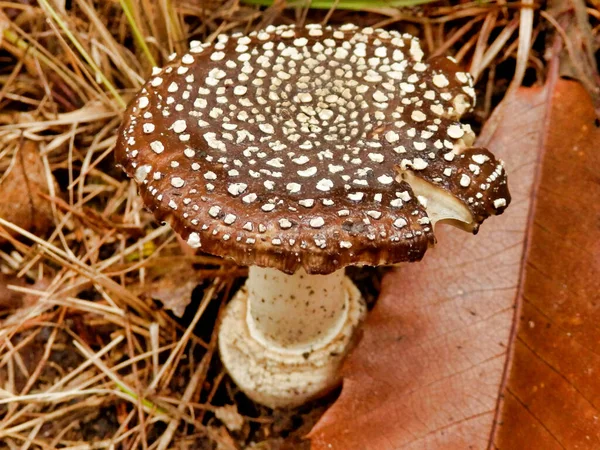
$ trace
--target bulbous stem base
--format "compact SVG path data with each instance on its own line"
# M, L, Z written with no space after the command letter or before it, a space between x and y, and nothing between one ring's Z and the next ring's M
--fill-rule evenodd
M349 278L343 277L340 282L344 292L345 310L343 323L337 326L334 336L330 332L326 342L319 338L318 346L310 347L300 354L297 347L287 350L278 345L271 345L263 339L255 339L248 323L248 289L246 285L242 287L226 307L219 333L219 347L221 358L228 372L239 387L254 401L273 408L294 407L325 394L337 386L340 381L339 368L353 341L354 331L363 319L366 312L366 306L359 291Z

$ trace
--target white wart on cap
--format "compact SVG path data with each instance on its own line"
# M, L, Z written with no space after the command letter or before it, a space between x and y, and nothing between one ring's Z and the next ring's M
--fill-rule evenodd
M329 273L351 264L379 265L420 259L435 237L424 203L400 174L407 173L451 195L469 210L474 228L490 215L501 213L510 201L503 165L487 150L470 148L474 133L457 119L475 103L471 78L447 57L426 61L416 38L396 32L348 25L336 28L310 25L305 28L278 26L245 35L220 36L215 44L193 44L189 52L154 74L128 108L117 142L117 160L139 184L144 201L160 220L166 220L193 246L213 254L229 257L241 264L253 264L293 272L302 267L309 273Z

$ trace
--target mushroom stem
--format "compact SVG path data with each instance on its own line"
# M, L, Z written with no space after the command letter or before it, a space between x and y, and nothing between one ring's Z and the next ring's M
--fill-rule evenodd
M328 344L340 331L347 319L348 310L346 290L343 283L344 271L340 270L328 275L309 275L303 269L290 276L278 270L253 266L249 270L249 276L247 281L248 295L247 324L251 336L265 346L283 353L294 354L301 354L319 349Z
M308 275L304 272L288 275L276 270L251 267L248 280L228 304L223 316L219 332L219 348L222 362L236 384L253 400L270 407L294 407L328 392L340 383L339 367L353 343L354 332L364 318L366 307L360 292L342 270L329 275Z

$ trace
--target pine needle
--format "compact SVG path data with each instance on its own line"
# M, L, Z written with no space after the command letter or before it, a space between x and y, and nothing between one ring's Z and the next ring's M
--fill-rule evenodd
M69 29L66 23L52 7L47 0L39 0L40 3L47 12L63 31L70 41L93 71L93 75L98 77L104 85L113 96L118 103L121 109L125 109L126 103L117 91L97 65L93 59L75 36Z

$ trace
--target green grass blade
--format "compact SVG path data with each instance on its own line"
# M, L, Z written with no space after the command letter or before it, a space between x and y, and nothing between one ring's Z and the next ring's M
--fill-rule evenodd
M137 394L130 389L122 383L116 381L117 388L123 393L132 399L134 404L140 399ZM163 415L167 415L167 411L151 402L151 401L143 397L141 400L142 405L149 410L154 411Z
M335 0L291 0L287 2L286 6L290 8L301 7L308 7L314 9L329 9L335 6L336 9L355 10L371 10L379 8L394 8L416 6L433 2L437 0L340 0L337 4ZM270 6L275 2L272 0L242 0L244 4L263 6Z
M125 14L132 31L135 40L148 60L152 67L158 66L157 65L156 61L152 55L148 46L135 20L132 10L132 5L131 0L120 0L121 6Z

